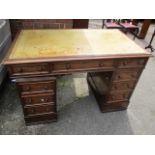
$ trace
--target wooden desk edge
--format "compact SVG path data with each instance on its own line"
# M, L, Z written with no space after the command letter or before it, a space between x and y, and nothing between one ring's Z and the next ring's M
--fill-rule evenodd
M37 58L33 59L35 58L29 59L16 59L8 60L7 58L3 60L3 64L6 65L16 64L29 63L34 63L51 62L55 62L68 61L72 61L87 60L91 60L108 59L113 59L130 58L145 58L153 56L150 54L133 54L135 55L131 54L132 55L127 54L124 54L120 55L112 55L96 56L92 55L94 56L89 55L91 56L75 56L61 57L45 58Z

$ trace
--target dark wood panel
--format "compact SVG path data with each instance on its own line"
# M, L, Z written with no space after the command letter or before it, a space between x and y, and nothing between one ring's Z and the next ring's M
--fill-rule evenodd
M103 103L100 104L100 108L102 112L113 112L117 111L126 110L128 106L129 102L128 104L128 101L123 101L121 102L115 102L108 104L104 105Z
M136 81L134 80L129 80L131 81L119 82L113 82L111 89L111 91L117 92L116 91L128 90L132 90L134 88Z
M22 95L21 98L24 105L40 104L52 102L55 103L55 95L51 93L43 93L45 94L41 93L43 94L39 94L27 95Z
M115 81L119 81L117 82L121 81L134 80L138 78L142 70L143 69L138 69L140 68L136 69L123 69L116 71L114 76L113 79Z
M43 104L41 105L31 106L27 106L24 108L24 112L25 116L33 116L37 114L42 114L52 112L56 113L56 105L52 104Z
M46 113L48 114L38 115L37 115L29 117L25 117L25 121L26 125L38 124L43 123L52 122L57 121L57 114L55 113Z
M119 62L119 63L118 67L121 68L134 68L143 67L145 64L147 60L146 58L136 58L138 59L135 58L133 59L121 59Z
M34 63L35 64L19 64L10 66L9 73L10 71L10 75L18 76L23 75L32 75L41 74L45 74L49 73L49 68L47 63L42 63L38 64Z
M106 98L106 102L108 103L115 102L119 101L117 102L121 101L125 101L129 100L129 99L131 93L131 91L122 91L118 92L111 92Z
M53 92L55 88L55 81L45 81L41 82L29 82L19 83L17 84L19 88L22 93L23 94L38 93L49 92Z
M113 69L114 67L114 60L108 59L110 60L93 60L87 61L89 60L85 61L78 61L64 62L52 63L51 66L51 72L58 72L73 71L71 72L78 71L84 71L96 69Z

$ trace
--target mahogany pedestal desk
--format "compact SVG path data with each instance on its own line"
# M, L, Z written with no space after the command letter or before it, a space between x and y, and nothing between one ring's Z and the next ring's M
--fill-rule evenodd
M56 82L57 76L79 72L88 72L87 77L88 83L92 89L102 112L106 112L124 110L128 107L130 97L134 89L142 71L143 70L150 55L121 32L118 30L81 30L79 29L75 30L22 30L15 39L3 63L6 65L12 80L16 82L23 109L26 124L28 125L36 123L40 123L52 121L57 121L56 98Z

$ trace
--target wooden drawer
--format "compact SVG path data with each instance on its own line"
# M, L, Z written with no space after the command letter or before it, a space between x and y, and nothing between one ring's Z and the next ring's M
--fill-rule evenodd
M116 72L113 79L115 80L113 81L119 81L130 80L134 80L138 78L141 72L141 70L139 69L126 69L128 70L122 69L124 70L120 70Z
M15 76L22 75L29 75L44 74L49 73L49 69L48 64L44 63L39 63L41 64L22 64L14 65L10 66L9 70L10 74Z
M111 91L117 91L126 90L130 90L131 89L132 90L133 89L135 85L135 81L128 81L124 82L113 82L111 89Z
M57 119L57 113L46 113L48 114L39 115L29 116L25 117L25 119L26 125L37 124L37 123L48 122L56 121Z
M130 91L122 91L118 93L114 92L109 94L106 98L107 103L111 102L122 101L127 101L128 100L131 93Z
M46 81L44 82L22 82L17 84L19 88L23 95L24 94L34 93L47 92L53 92L55 88L55 81Z
M116 111L125 110L128 106L129 102L128 101L125 101L121 102L116 102L110 103L105 105L105 104L101 106L102 113L103 112L109 112Z
M82 70L80 71L85 70L102 69L113 68L114 65L113 60L91 60L89 61L82 61L66 62L68 63L64 62L60 62L53 64L51 64L51 70L52 72L67 71L78 71Z
M24 114L27 116L32 116L33 115L47 113L52 112L56 112L56 105L52 104L42 104L44 105L34 106L26 106L24 109Z
M139 67L143 67L145 64L147 60L146 58L136 58L138 59L134 58L133 59L129 58L131 59L123 59L119 61L119 66L117 67L122 68L124 68L137 67L135 68Z
M52 102L53 104L55 101L55 95L51 93L44 93L46 94L41 94L27 95L22 95L22 97L21 98L24 105L29 105L40 104Z

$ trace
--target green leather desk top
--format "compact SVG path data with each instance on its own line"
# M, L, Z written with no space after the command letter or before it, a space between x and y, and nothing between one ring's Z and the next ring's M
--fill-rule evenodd
M148 54L148 52L147 52L130 39L124 34L118 30L106 30L100 29L102 30L86 29L82 30L78 29L70 29L68 30L22 30L19 35L12 49L8 58L8 60L15 60L28 59L47 58L61 57L76 56L91 56L118 55L127 55L144 54Z

